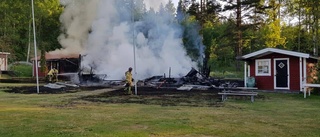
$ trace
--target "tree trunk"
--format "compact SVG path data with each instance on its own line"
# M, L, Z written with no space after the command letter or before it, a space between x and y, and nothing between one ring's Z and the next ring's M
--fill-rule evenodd
M297 26L299 26L298 35L298 49L299 53L301 49L300 50L301 46L301 0L299 0L298 7L299 12L298 10L299 14L298 12L299 15L298 20L299 25Z
M312 29L313 27L312 31L313 29L313 37L314 53L315 51L314 55L317 56L318 56L318 47L317 43L318 39L318 27L319 29L318 22L318 8L319 4L318 6L319 2L318 1L314 1L313 4L313 24Z
M241 16L241 0L237 0L237 9L236 13L237 19L236 18L237 34L237 43L235 48L236 58L242 56L242 39L241 24L242 17ZM240 61L238 60L236 60L236 71L240 71L241 66L240 65Z

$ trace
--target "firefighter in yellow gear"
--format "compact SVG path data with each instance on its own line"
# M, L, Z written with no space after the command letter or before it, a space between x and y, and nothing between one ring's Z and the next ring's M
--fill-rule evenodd
M47 76L48 75L49 82L57 82L58 80L58 70L56 68L53 68L48 72Z
M125 72L126 81L125 90L129 91L128 92L128 94L132 94L131 88L133 85L132 73L130 72L132 72L132 68L130 66L128 70L128 71Z

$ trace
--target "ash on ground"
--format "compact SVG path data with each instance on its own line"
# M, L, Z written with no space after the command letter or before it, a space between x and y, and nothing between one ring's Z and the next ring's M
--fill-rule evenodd
M13 87L9 87L4 89L5 92L12 93L27 94L58 94L71 93L75 93L81 91L89 91L106 88L107 87L99 86L90 86L86 87L72 86L68 85L70 86L61 85L61 84L50 83L43 86L39 86L39 93L36 86L32 87L31 86Z
M149 87L141 87L136 91L138 91L138 95L128 95L127 92L122 89L115 90L97 95L93 95L80 98L87 101L110 103L127 103L144 104L151 105L172 106L191 106L196 107L217 106L221 106L221 98L216 91L212 90L192 90L188 91L182 90L177 90L173 88L158 88L160 89Z
M121 80L109 81L101 79L97 79L94 75L82 75L80 84L74 83L59 82L55 83L49 83L43 86L40 86L40 90L39 94L54 94L73 93L81 91L85 91L90 92L99 89L110 88L115 89L101 94L84 96L78 99L95 102L112 103L129 103L153 105L170 106L181 106L204 107L209 107L213 106L218 107L222 106L221 97L218 93L220 90L228 88L233 88L239 85L243 81L231 82L218 79L212 79L204 77L197 70L193 69L185 76L180 78L174 78L163 76L154 76L137 82L138 87L138 91L137 95L128 95L123 86L125 83ZM5 90L6 92L28 94L37 94L37 87L16 87ZM135 93L134 87L132 89Z

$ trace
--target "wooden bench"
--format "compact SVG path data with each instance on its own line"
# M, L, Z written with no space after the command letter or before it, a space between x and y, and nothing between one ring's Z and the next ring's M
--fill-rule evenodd
M244 90L257 90L259 88L255 87L236 87L237 89Z
M225 101L227 98L227 96L250 96L251 98L251 102L254 102L254 96L256 96L259 94L256 92L252 92L236 91L227 91L223 92L219 92L218 95L222 95L222 101Z
M304 90L304 98L306 98L306 93L307 95L307 91L309 96L310 96L311 92L311 89L310 88L316 88L320 88L320 84L313 84L305 83L307 84L303 84ZM307 90L307 87L308 89L309 87L308 91Z
M254 90L255 90L259 89L255 87L218 87L216 88L220 90L220 92L225 92L230 91L234 92L239 91L249 92L250 90L250 92Z

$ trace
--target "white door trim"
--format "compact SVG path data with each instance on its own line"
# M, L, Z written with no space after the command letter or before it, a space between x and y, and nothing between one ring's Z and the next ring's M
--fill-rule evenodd
M275 58L274 61L274 74L273 72L274 78L274 89L289 89L290 87L290 65L289 58ZM287 74L288 72L287 83L288 87L276 87L276 61L278 60L287 60Z

